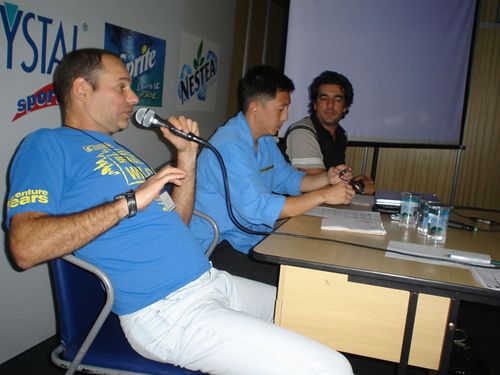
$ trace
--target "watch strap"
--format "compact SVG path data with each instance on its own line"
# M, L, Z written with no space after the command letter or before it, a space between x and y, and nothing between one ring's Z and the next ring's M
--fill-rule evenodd
M125 198L127 203L128 209L128 213L127 218L130 218L136 215L137 211L137 204L134 190L130 190L126 192L118 195L114 198L115 200L123 198Z

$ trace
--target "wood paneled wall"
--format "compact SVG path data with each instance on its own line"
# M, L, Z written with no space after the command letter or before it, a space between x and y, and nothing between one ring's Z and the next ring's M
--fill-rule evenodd
M386 189L400 191L410 191L431 192L436 194L443 201L449 201L455 164L456 151L452 150L418 149L409 149L388 148L384 149L380 149L379 154L376 178L376 185L378 189ZM347 163L352 166L354 173L361 173L362 148L348 148ZM366 173L369 175L372 169L368 168ZM369 162L368 166L371 166L371 158L368 158ZM374 150L370 150L372 156Z
M237 88L238 82L244 74L245 69L258 64L267 64L279 69L283 68L284 59L289 0L237 0L235 31L234 50L231 73L230 93L228 103L228 117L232 116L238 111ZM249 30L249 34L247 37L247 25Z
M500 23L493 24L499 4L499 0L483 1L480 16L481 22L477 31L474 50L471 81L464 139L465 150L463 154L457 192L457 201L464 205L500 209Z

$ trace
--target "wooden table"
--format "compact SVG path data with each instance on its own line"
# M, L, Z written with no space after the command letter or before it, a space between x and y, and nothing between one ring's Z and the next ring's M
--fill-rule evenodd
M315 339L340 351L399 363L398 374L405 374L408 364L447 373L453 337L460 301L465 300L500 305L500 291L483 288L476 282L468 268L457 268L448 263L436 264L387 257L385 251L390 240L409 242L428 245L424 237L417 235L416 230L400 228L397 222L391 222L387 213L381 216L388 235L380 236L321 230L319 217L301 216L288 220L254 249L252 256L257 259L281 264L275 319L277 324ZM470 232L449 228L446 244L439 247L491 254L492 259L500 259L500 232ZM462 211L465 215L500 220L499 213Z

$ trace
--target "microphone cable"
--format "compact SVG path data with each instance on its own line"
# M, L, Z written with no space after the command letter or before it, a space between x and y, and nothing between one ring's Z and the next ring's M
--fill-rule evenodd
M472 221L475 225L474 224L475 231L488 232L500 232L500 222L495 221L490 219L486 219L478 217L465 215L456 211L461 209L480 210L488 212L497 212L499 211L470 207L454 207L452 212L456 215L465 219ZM478 224L484 224L480 227L478 227Z
M214 153L219 164L221 170L223 181L225 196L225 200L226 206L230 219L237 228L244 232L248 234L257 235L264 235L266 236L272 233L272 228L269 232L263 231L259 231L250 229L241 224L235 216L233 210L231 202L230 190L229 185L227 171L224 161L221 155L217 149L211 144L207 140L206 143L199 142L199 144L207 148Z

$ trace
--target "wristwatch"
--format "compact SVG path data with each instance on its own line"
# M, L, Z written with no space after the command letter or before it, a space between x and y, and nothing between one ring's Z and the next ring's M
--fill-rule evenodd
M118 195L114 197L114 200L119 200L117 199L125 198L128 206L128 212L127 218L130 218L136 215L137 211L137 205L136 201L135 192L134 190L130 190L126 192Z

